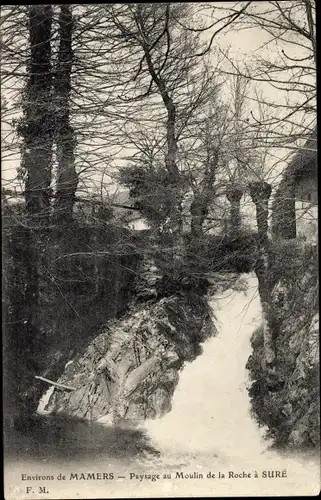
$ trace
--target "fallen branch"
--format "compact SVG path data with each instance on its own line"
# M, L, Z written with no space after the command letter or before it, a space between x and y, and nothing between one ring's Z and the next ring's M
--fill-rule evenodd
M77 390L73 387L58 383L52 381L48 379L41 376L35 376L35 378L41 380L58 388L69 391L74 391Z

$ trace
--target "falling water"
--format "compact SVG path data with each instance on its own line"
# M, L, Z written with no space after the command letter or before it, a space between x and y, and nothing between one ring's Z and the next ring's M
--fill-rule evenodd
M163 419L146 421L146 429L155 447L161 451L161 463L177 470L177 466L200 472L221 468L233 471L258 471L261 475L263 470L286 470L287 478L280 483L280 494L286 487L299 489L308 482L315 485L318 477L318 460L304 458L300 456L283 456L275 451L269 450L270 442L264 438L265 429L260 429L251 414L248 392L249 374L245 366L251 353L251 335L261 323L261 308L256 275L252 274L241 276L239 282L246 286L231 288L211 299L218 334L204 343L203 352L196 360L186 365L180 374L180 380L173 399L172 409ZM241 491L252 494L259 494L254 483L247 482L247 490L243 479L242 485L233 483L239 495ZM273 491L273 482L265 485L265 493L269 495L269 486ZM236 493L232 487L230 494Z
M250 336L261 323L261 310L256 277L250 275L245 291L228 290L213 297L211 303L214 312L218 335L207 341L203 347L203 354L185 367L181 374L180 381L173 399L172 411L159 421L150 421L146 423L150 436L161 449L176 455L184 450L189 453L203 454L205 461L212 454L220 459L251 456L262 453L267 446L255 421L251 418L247 390L248 373L245 367L251 351ZM243 283L245 278L241 277Z

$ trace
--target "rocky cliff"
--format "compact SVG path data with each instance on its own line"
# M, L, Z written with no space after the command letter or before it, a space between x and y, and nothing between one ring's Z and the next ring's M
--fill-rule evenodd
M292 240L282 243L276 248L271 271L274 283L273 292L273 304L277 321L275 327L275 342L279 384L271 388L262 368L264 362L262 329L257 330L252 337L253 353L247 364L252 380L250 391L253 412L260 424L267 426L269 435L276 446L298 448L314 448L318 446L320 438L319 429L320 414L319 409L319 345L318 280L316 250L314 246L304 245Z

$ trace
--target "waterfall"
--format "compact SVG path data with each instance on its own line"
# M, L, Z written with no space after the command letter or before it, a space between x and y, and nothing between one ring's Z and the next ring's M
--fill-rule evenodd
M183 452L217 456L222 460L226 457L243 457L257 455L265 451L267 443L263 441L262 433L250 414L249 400L247 390L248 373L245 366L251 351L250 339L253 332L261 323L261 310L256 275L245 275L240 277L239 283L247 284L241 289L228 289L224 293L215 295L210 302L215 315L218 334L204 343L203 354L194 361L186 365L181 373L180 380L174 396L171 412L159 420L148 421L146 425L149 435L159 448L175 455Z
M186 364L180 375L180 380L173 399L172 410L161 419L146 421L145 426L154 446L160 450L163 463L197 467L200 471L213 463L231 467L261 466L262 468L291 467L298 478L302 471L301 457L284 458L276 452L268 450L270 443L262 437L266 430L260 428L250 413L250 404L247 387L249 380L249 374L245 367L251 351L250 339L254 331L261 323L261 307L256 274L242 275L234 287L214 296L210 301L215 317L218 334L203 344L203 353L193 362ZM317 477L316 469L317 465L313 464L308 477Z

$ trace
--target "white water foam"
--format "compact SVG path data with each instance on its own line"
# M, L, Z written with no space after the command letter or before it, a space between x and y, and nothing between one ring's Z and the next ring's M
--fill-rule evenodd
M256 277L251 275L241 280L247 279L248 284L245 291L226 290L223 294L214 296L211 302L216 319L215 321L219 334L204 343L203 352L195 361L187 364L181 372L179 384L174 395L172 409L163 419L146 421L148 433L157 446L167 454L171 452L175 454L183 452L218 455L221 459L258 454L264 452L267 446L257 425L250 415L249 400L247 390L248 373L245 366L251 351L250 340L251 334L261 323L261 309Z
M263 436L265 429L260 429L250 413L250 403L247 388L250 377L245 365L251 353L250 339L254 331L261 323L261 307L256 275L252 274L239 277L246 283L245 291L228 290L213 297L211 302L219 335L206 341L203 346L203 353L193 362L186 364L180 375L180 379L173 400L172 410L161 419L147 421L145 426L153 444L161 453L161 463L165 466L174 466L180 465L203 473L211 467L222 466L234 470L286 469L289 479L281 483L286 487L300 490L307 480L312 485L318 484L319 468L319 460L314 458L310 459L300 454L283 456L277 452L268 450L270 443Z

